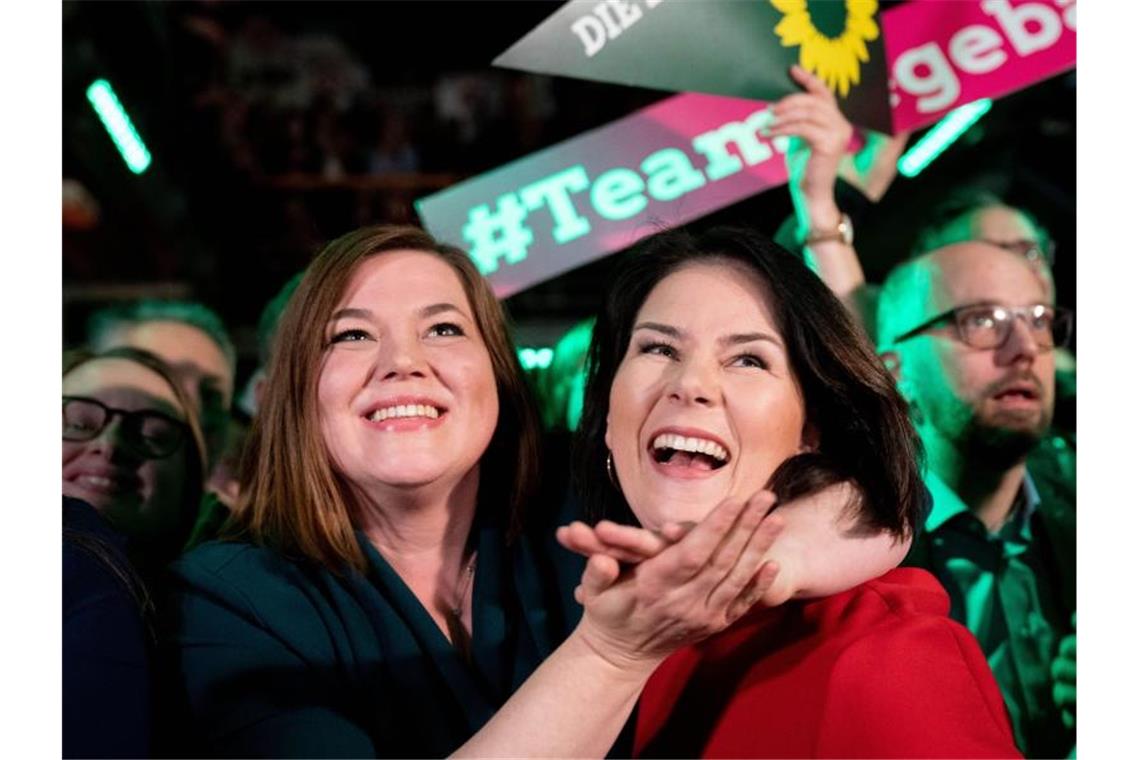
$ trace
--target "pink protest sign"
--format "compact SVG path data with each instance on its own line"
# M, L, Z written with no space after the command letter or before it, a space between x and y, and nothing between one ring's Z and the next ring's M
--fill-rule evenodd
M1076 66L1076 0L957 0L941 2L919 1L902 4L883 13L884 42L890 76L891 101L895 131L909 130L937 121L950 110L979 99L999 97Z
M766 139L762 133L769 117L766 103L729 97L690 93L671 97L619 120L415 202L424 226L439 238L464 247L501 298L630 245L664 226L678 226L766 189L786 183L786 138Z

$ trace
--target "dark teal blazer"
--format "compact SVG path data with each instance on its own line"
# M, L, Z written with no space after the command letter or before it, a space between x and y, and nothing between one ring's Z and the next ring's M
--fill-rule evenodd
M472 658L469 664L443 635L412 593L361 533L357 537L368 560L368 573L352 571L339 575L308 562L288 559L275 551L246 543L209 541L174 564L166 614L165 658L171 723L166 730L171 752L205 756L408 757L448 755L476 732L564 638L581 613L571 597L583 564L549 540L537 552L533 541L523 538L506 547L501 528L477 525L473 531L479 557L474 581Z

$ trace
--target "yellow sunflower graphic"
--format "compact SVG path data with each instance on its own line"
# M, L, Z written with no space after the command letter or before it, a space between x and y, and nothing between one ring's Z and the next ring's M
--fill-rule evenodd
M799 65L820 77L833 92L845 97L852 86L860 82L860 63L870 59L866 43L877 39L880 32L874 17L877 7L877 0L845 0L846 19L843 31L837 37L830 37L821 32L813 22L807 7L807 0L771 0L772 5L784 15L774 29L784 47L800 46Z

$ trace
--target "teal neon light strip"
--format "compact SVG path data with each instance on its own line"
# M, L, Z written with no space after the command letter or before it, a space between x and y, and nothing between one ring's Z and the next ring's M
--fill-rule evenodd
M534 348L525 347L518 349L518 355L522 366L525 370L540 369L545 369L549 366L553 358L553 349L548 347Z
M148 168L151 162L151 155L146 147L108 81L100 79L92 83L87 90L86 95L127 165L133 173L140 174Z
M981 99L951 111L931 129L909 150L898 160L898 172L906 177L911 178L917 175L985 114L992 106L991 99Z

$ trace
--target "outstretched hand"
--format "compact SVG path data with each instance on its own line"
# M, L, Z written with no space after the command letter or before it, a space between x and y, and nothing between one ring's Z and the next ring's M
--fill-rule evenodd
M766 516L776 499L770 492L763 492L746 501L726 500L695 526L666 525L660 534L606 522L592 529L580 523L558 529L557 538L568 549L591 555L575 596L585 609L579 631L593 649L619 666L655 664L677 649L705 638L729 626L762 598L777 576L779 566L764 557L784 524L780 515ZM590 551L605 548L604 554Z
M912 538L898 538L887 532L850 532L858 527L849 506L860 497L850 482L843 482L781 504L778 512L784 526L778 537L768 548L765 558L779 564L780 572L754 602L767 606L777 606L793 598L816 598L842 592L858 584L879 576L897 566L909 551ZM666 524L657 532L601 520L594 528L578 521L559 529L558 538L564 547L584 556L605 555L620 563L634 564L654 557L684 537L694 524Z

